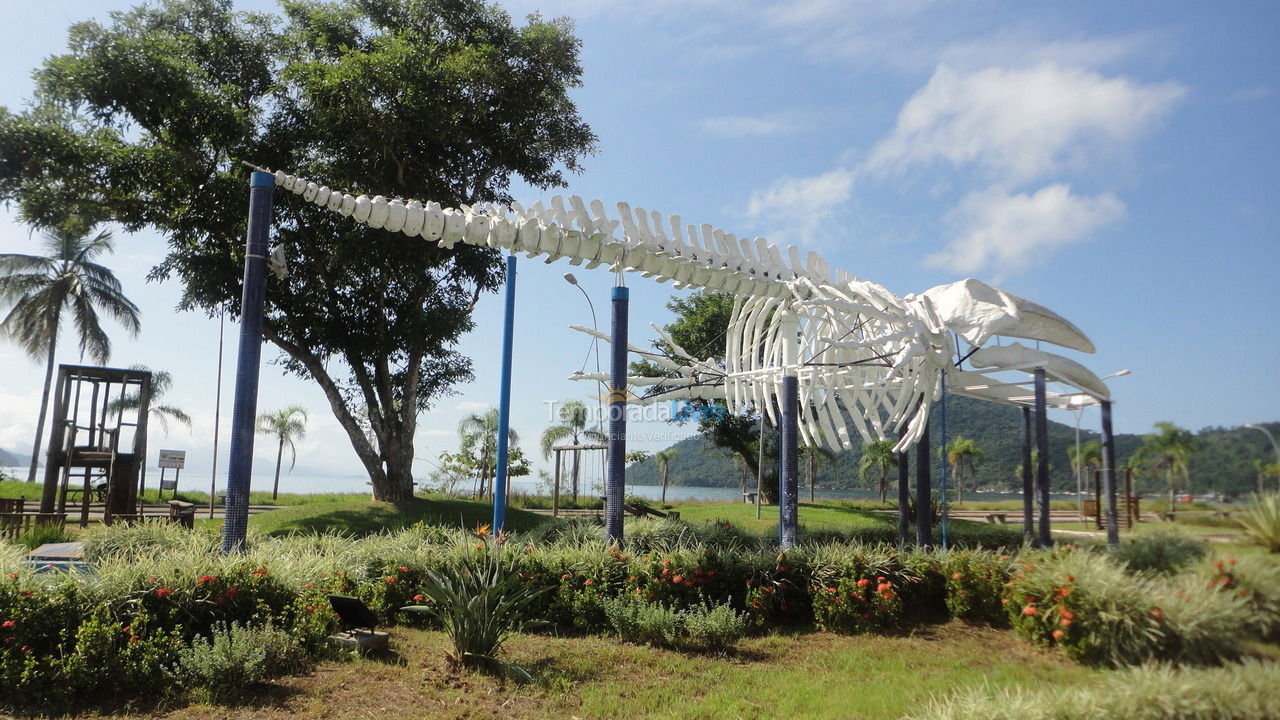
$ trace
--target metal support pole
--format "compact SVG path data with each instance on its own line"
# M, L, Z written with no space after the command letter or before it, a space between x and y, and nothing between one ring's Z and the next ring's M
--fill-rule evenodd
M507 504L508 464L509 451L508 445L515 303L516 273L516 257L513 253L506 258L506 282L505 309L500 387L497 450L497 460L492 522L494 535L503 532Z
M1032 459L1032 442L1033 428L1031 408L1021 407L1023 435L1021 473L1024 516L1024 534L1025 540L1034 544L1035 537L1034 520L1034 493Z
M1115 449L1112 425L1112 411L1110 401L1101 401L1102 432L1102 458L1103 466L1102 470L1103 488L1106 505L1106 531L1108 544L1113 546L1119 543L1117 508L1117 498L1115 476Z
M931 468L932 464L930 446L929 429L927 424L925 430L916 446L917 514L916 545L921 548L927 548L932 546L931 485Z
M948 537L949 488L949 464L947 440L947 415L946 374L944 370L942 374L940 419L941 423L941 481L942 505L940 529L941 535L941 546L944 551L949 548Z
M250 183L250 200L241 308L241 321L232 422L223 539L223 553L229 553L241 548L247 532L248 505L255 433L256 404L259 378L261 347L263 342L262 327L266 289L266 255L271 220L274 179L270 173L254 170Z
M1046 548L1053 545L1050 529L1050 516L1049 459L1046 390L1046 376L1043 368L1035 368L1034 375L1035 428L1037 453L1036 486L1038 502L1039 519L1038 546Z
M219 333L217 371L215 395L215 425L214 430L210 494L209 501L209 518L213 519L215 514L216 492L216 484L220 430L220 416L224 336L225 326L225 305L220 309L219 322Z
M909 534L910 530L909 506L910 502L909 473L909 453L896 453L897 460L898 482L898 540L900 549L904 549L910 542ZM900 435L905 434L905 429Z
M782 379L780 455L782 459L780 480L779 509L780 546L784 550L794 547L798 540L798 416L799 412L798 389L798 378L792 374L785 374Z
M629 289L624 286L615 286L612 290L612 317L608 441L605 529L607 543L621 546L623 539L623 508L625 483L626 427L627 397L628 321Z

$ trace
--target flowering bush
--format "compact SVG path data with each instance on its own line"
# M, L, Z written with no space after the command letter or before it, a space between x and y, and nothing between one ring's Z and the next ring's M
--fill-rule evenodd
M903 614L903 603L893 584L884 576L872 577L845 577L834 585L819 585L811 587L815 623L825 630L850 633L888 630L898 627Z
M1209 549L1207 542L1175 530L1165 530L1139 536L1116 547L1112 552L1114 558L1133 572L1149 571L1168 575L1176 573L1191 563L1206 555Z
M1271 640L1280 639L1280 564L1268 558L1256 557L1220 559L1208 563L1197 572L1211 585L1232 593L1245 602L1249 610L1249 623L1260 637Z
M1067 548L1028 557L1017 565L1002 600L1013 628L1021 635L1036 643L1060 648L1070 657L1082 663L1115 666L1137 663L1156 655L1165 637L1163 611L1151 596L1148 579L1127 574L1119 565L1101 555Z
M1001 602L1005 582L1009 579L1009 556L983 551L954 551L945 555L942 560L942 569L945 579L945 605L952 616L969 622L1003 626L1008 620Z

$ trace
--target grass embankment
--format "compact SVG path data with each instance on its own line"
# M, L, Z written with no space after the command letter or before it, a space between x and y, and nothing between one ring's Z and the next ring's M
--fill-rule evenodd
M831 530L844 532L867 530L896 530L897 518L895 513L884 512L885 506L869 506L864 503L822 501L814 503L802 502L798 503L798 516L801 527L817 530ZM760 517L756 518L756 505L736 503L690 502L673 506L683 520L690 523L725 521L747 530L763 532L778 525L778 505L765 505L760 507ZM949 520L952 527L991 528L989 523L953 519Z
M691 655L627 644L603 637L560 638L537 635L517 636L506 646L505 657L532 670L536 684L503 688L489 675L452 670L442 659L451 646L441 633L399 627L391 629L394 658L323 662L311 675L281 679L266 687L250 705L237 708L199 705L113 717L210 718L246 719L306 717L347 718L528 718L559 717L696 718L791 717L892 718L920 709L932 697L986 685L994 688L1081 687L1104 675L1018 641L1011 632L974 628L956 622L907 636L837 635L825 633L777 634L741 640L735 653L726 657Z
M396 530L422 523L471 529L492 523L492 507L489 503L454 499L423 498L397 503L376 502L361 496L357 499L345 499L311 503L257 514L250 517L250 529L270 535L285 535L293 533L329 533L361 536L387 530ZM552 519L516 509L507 509L507 529L524 532Z

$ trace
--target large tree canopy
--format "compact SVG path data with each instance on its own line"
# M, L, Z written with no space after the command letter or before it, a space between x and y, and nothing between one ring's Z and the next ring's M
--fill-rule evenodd
M580 82L579 43L567 21L532 18L519 27L501 9L472 0L354 0L344 4L283 0L283 17L233 11L230 0L167 0L71 27L68 53L50 58L36 74L37 90L30 110L17 114L0 109L0 199L18 201L25 220L50 226L67 220L120 222L128 231L151 226L166 235L171 251L152 276L184 282L183 308L238 313L247 204L246 161L320 178L343 190L433 200L452 205L507 198L512 176L541 188L561 185L596 142L567 93ZM446 251L407 236L365 228L282 192L274 209L273 240L287 252L290 275L269 285L263 335L281 349L284 369L319 383L372 479L375 498L400 500L412 494L413 439L417 416L456 383L471 378L471 362L452 348L471 326L470 311L480 293L498 288L503 272L496 251L464 245Z

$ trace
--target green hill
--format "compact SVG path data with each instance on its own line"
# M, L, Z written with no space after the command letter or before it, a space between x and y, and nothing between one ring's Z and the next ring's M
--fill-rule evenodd
M979 467L973 487L994 490L1013 490L1021 486L1013 472L1021 463L1021 410L1009 406L954 396L947 405L947 432L949 440L961 435L974 439L986 455ZM1219 492L1229 496L1249 493L1256 487L1253 460L1274 458L1269 442L1259 431L1245 428L1207 428L1195 434L1198 445L1191 467L1191 493ZM673 444L677 454L670 467L670 480L673 485L732 487L739 485L739 470L730 453L711 444L698 435ZM1051 487L1058 490L1074 489L1076 483L1071 473L1068 451L1074 444L1075 426L1050 420L1049 425ZM857 469L862 454L860 441L856 447L839 455L835 467L823 467L818 476L819 488L840 489L867 487L858 481ZM628 483L654 486L660 482L655 463L648 462L628 467ZM1142 435L1118 434L1116 438L1117 463L1122 465L1142 443ZM939 410L935 405L931 426L931 442L934 448L940 447L941 422ZM1162 478L1137 478L1138 489L1144 492L1155 492L1164 487ZM1081 427L1081 443L1101 439L1097 430ZM1091 411L1085 421L1097 425L1098 413ZM1280 431L1279 424L1270 426L1274 432Z

